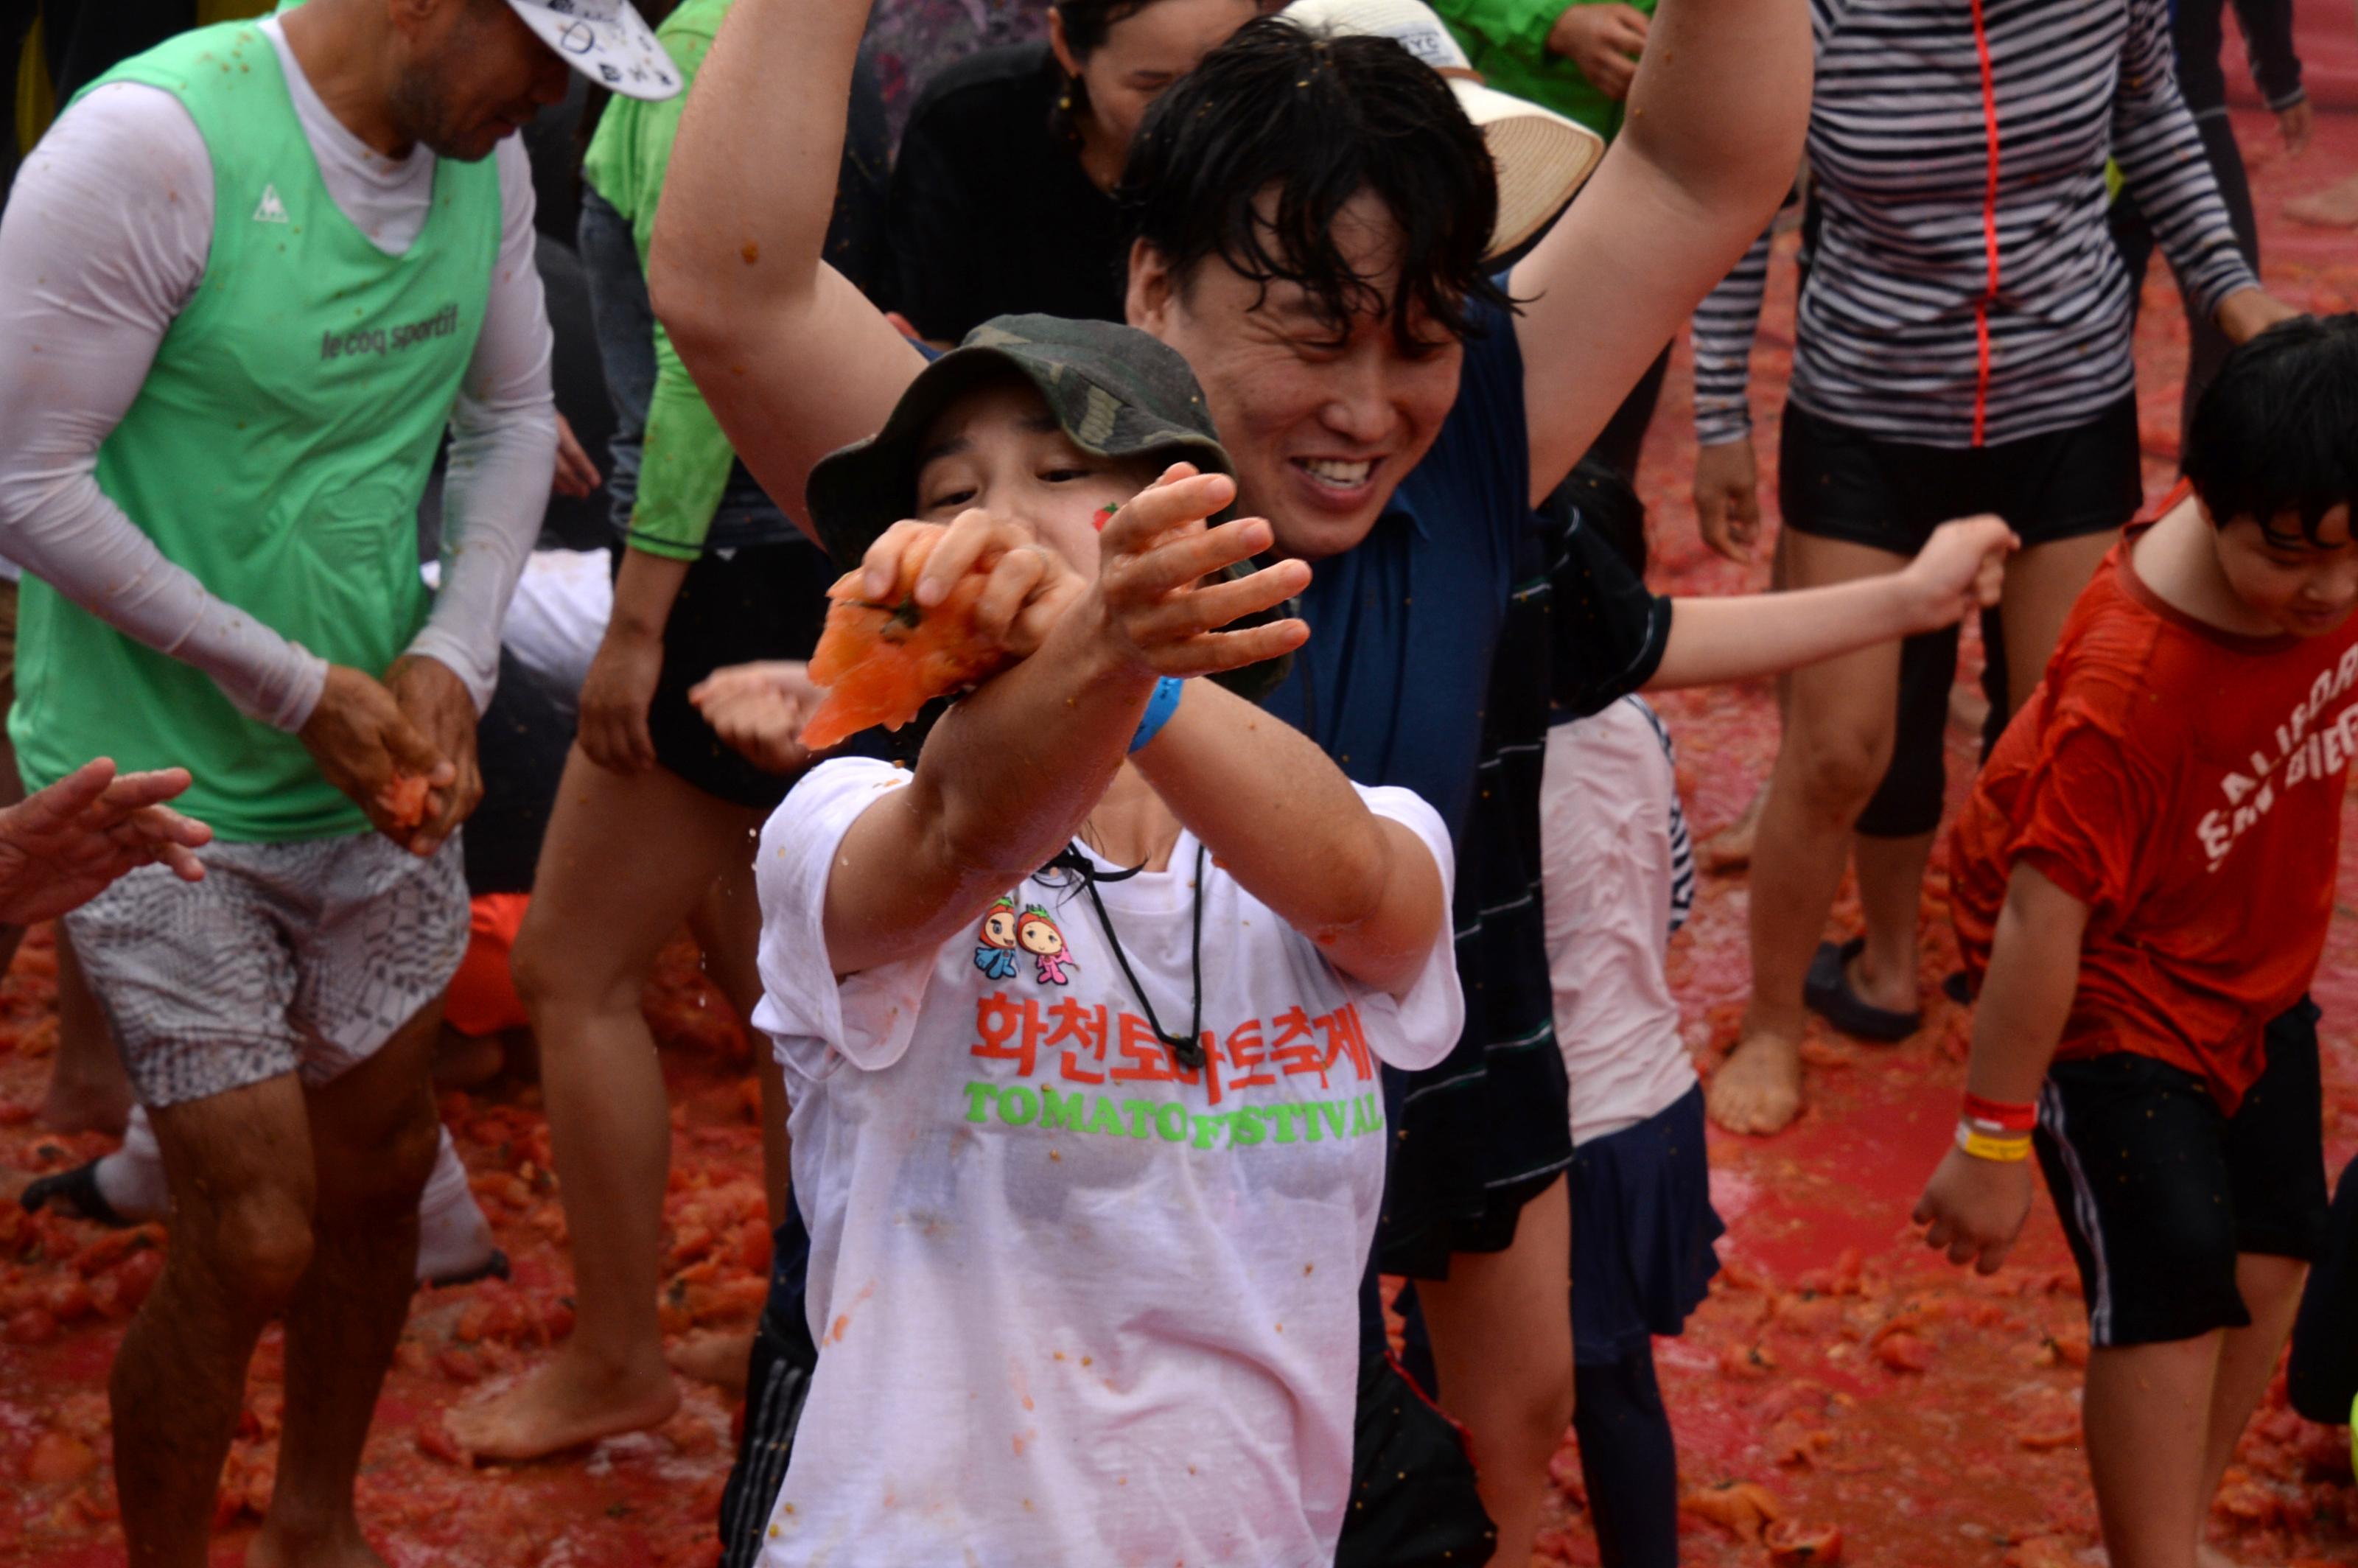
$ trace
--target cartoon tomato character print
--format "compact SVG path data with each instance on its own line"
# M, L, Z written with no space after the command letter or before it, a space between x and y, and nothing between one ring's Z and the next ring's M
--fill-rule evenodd
M998 981L1011 979L1017 974L1017 913L1011 895L999 898L986 914L979 933L979 941L973 956L976 968L986 977Z
M1077 968L1077 962L1069 957L1063 934L1044 906L1026 905L1017 925L1017 937L1022 948L1034 956L1037 979L1040 983L1062 986L1069 984L1068 968Z

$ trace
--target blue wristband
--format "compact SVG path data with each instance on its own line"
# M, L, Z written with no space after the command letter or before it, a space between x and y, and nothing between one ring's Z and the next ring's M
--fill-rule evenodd
M1133 755L1154 739L1178 708L1184 689L1183 678L1165 676L1158 681L1127 750Z

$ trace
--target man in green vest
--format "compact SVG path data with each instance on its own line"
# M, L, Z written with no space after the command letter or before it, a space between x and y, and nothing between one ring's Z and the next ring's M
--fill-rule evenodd
M91 757L193 774L183 807L215 828L201 881L136 870L68 919L70 931L161 1145L174 1205L166 1271L126 1333L112 1378L117 1494L134 1564L200 1564L253 1345L270 1317L286 1322L286 1404L274 1498L249 1563L378 1565L353 1514L352 1478L409 1299L418 1192L437 1145L427 1056L469 923L456 832L478 795L473 728L493 684L501 617L538 527L557 455L547 325L534 261L530 173L512 133L565 91L568 63L613 91L655 98L677 92L677 74L624 0L313 0L266 19L188 32L109 71L74 101L27 159L0 224L0 551L26 568L11 735L28 785L47 785ZM441 591L429 601L418 576L414 514L447 427L450 442Z

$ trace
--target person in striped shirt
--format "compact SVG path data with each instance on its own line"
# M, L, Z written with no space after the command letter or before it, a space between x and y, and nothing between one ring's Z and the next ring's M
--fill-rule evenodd
M2131 282L2107 234L2105 163L2115 161L2195 306L2238 342L2291 311L2262 291L2242 255L2173 71L2169 0L1811 0L1817 72L1808 139L1812 242L1779 449L1782 566L1789 586L1810 587L1887 572L1913 555L1939 520L1973 509L2001 514L2025 542L1985 631L1995 731L2036 684L2069 606L2142 497L2131 344ZM1750 891L1754 991L1739 1044L1711 1086L1712 1115L1731 1130L1773 1133L1799 1113L1804 1004L1858 1038L1898 1041L1918 1027L1918 903L1943 797L1942 740L1957 647L1953 630L1832 660L1791 677L1783 745L1763 805ZM1770 247L1766 233L1696 313L1697 508L1705 541L1733 559L1751 559L1760 528L1746 380ZM1844 944L1820 941L1854 834L1866 932Z

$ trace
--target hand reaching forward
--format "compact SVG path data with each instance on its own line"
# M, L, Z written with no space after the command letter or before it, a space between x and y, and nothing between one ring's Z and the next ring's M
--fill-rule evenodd
M1236 485L1227 475L1199 473L1192 464L1177 463L1113 515L1099 535L1099 572L1072 613L1089 615L1096 634L1118 661L1163 676L1211 675L1278 657L1306 643L1309 629L1300 619L1282 619L1235 631L1220 630L1239 619L1282 605L1307 587L1312 571L1300 560L1283 560L1232 579L1221 576L1231 565L1247 564L1274 541L1271 525L1260 518L1242 518L1207 528L1205 520L1234 500Z
M807 763L811 754L796 739L826 695L808 679L806 665L798 661L764 661L719 668L689 690L689 699L724 741L767 772L791 773Z
M1920 633L1947 628L1977 611L1996 606L2000 597L2006 558L2020 546L2020 540L2002 519L1987 514L1943 523L1900 574L1912 584L1919 608L1914 631Z
M188 771L177 768L117 776L113 761L100 758L0 813L0 924L24 925L59 915L92 899L126 871L152 863L165 864L185 881L201 881L205 869L191 851L211 840L211 828L161 804L181 794L191 783Z

